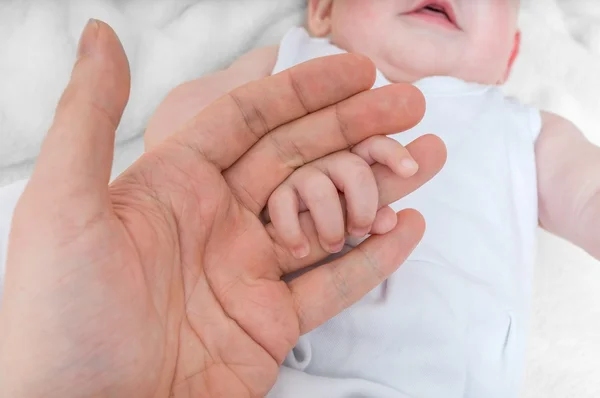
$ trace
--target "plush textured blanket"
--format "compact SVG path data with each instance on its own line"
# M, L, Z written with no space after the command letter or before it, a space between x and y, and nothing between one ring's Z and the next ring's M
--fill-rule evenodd
M56 102L68 78L79 33L89 16L111 23L121 38L130 60L133 80L131 100L118 133L114 172L119 173L142 152L141 136L145 124L153 110L170 89L180 83L220 68L253 47L275 43L290 26L302 23L306 0L4 0L0 4L0 186L17 179L27 177L53 113ZM537 272L527 379L524 397L600 397L600 264L583 253L558 239L542 234ZM597 0L523 0L522 27L524 42L521 56L506 90L524 101L566 116L579 125L593 142L600 143L600 5Z

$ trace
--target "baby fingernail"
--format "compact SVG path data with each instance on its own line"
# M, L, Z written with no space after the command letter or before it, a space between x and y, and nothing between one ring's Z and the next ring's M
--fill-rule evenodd
M329 246L329 250L328 251L332 254L334 254L338 253L342 251L345 243L345 240L342 240L342 241L336 244L332 245Z
M364 237L370 232L370 228L354 228L350 231L349 231L351 236L358 238L360 238Z
M293 256L297 259L303 259L307 257L310 253L310 249L307 244L296 248L292 250L292 252Z
M418 165L414 160L409 158L406 158L401 161L401 163L402 167L409 170L417 170L419 166Z

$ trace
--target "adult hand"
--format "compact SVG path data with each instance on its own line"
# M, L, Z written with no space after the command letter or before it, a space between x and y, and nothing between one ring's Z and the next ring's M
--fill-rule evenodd
M243 87L209 106L164 143L145 155L109 186L115 131L128 97L129 78L127 61L119 41L107 25L93 21L86 27L70 82L60 102L31 179L15 211L9 246L5 291L0 318L0 397L169 397L257 397L266 394L276 379L279 365L300 336L335 315L373 288L400 265L423 235L424 222L414 210L400 213L397 229L386 235L372 238L346 256L286 283L281 277L306 267L281 248L258 217L270 194L295 169L305 163L356 143L372 135L403 130L417 123L423 112L423 99L417 90L406 84L367 92L374 79L374 67L368 60L352 54L310 62L283 73ZM442 143L433 137L415 144L411 151L422 168L414 179L386 185L390 200L415 189L440 170L446 154ZM315 253L319 244L313 233Z

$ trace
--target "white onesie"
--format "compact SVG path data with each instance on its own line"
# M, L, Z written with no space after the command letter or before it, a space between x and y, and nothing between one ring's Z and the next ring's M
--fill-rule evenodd
M303 337L287 359L269 398L508 398L517 396L523 375L524 349L531 291L537 221L537 198L534 144L541 127L540 113L504 97L498 88L466 83L450 77L430 77L416 83L427 99L427 110L424 120L412 130L393 136L404 145L425 133L434 133L445 141L448 151L447 165L431 182L393 206L395 210L409 207L419 209L427 220L427 230L422 242L399 271L358 303L326 324ZM282 41L275 73L310 59L343 52L324 39L311 39L304 29L295 28ZM24 185L20 184L0 190L0 293L9 222L14 205ZM376 88L390 83L379 73Z
M541 127L540 112L506 98L497 87L467 83L451 77L430 77L414 83L426 96L427 111L423 120L415 129L393 136L404 145L429 132L443 138L448 150L448 160L443 170L427 185L393 205L393 209L416 208L423 214L427 222L427 230L421 244L394 275L357 304L316 330L304 336L287 359L277 384L269 397L294 398L406 397L431 398L517 398L523 375L524 353L538 222L536 174L534 144ZM345 52L324 39L311 39L304 29L295 28L283 38L274 74L313 58ZM379 73L374 87L388 85L388 81Z

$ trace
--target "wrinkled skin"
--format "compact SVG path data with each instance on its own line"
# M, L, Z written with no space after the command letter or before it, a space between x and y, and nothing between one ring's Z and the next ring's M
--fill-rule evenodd
M400 212L398 226L387 235L374 237L346 256L287 283L281 277L327 256L320 248L310 217L302 214L302 223L312 243L312 256L300 262L280 247L271 227L263 225L258 216L270 194L297 167L377 134L403 130L417 123L423 112L423 98L412 86L400 85L369 92L375 69L363 56L347 55L312 62L236 90L188 121L172 120L180 131L145 155L109 186L115 130L129 95L128 62L113 31L103 23L91 21L84 33L72 78L60 102L33 175L17 207L9 247L5 291L0 316L0 396L7 397L255 397L264 396L274 384L280 365L301 334L310 331L360 298L398 267L423 235L424 222L416 211ZM421 166L419 173L409 180L399 180L382 168L377 171L386 204L416 189L440 170L446 156L442 142L430 136L408 147Z

